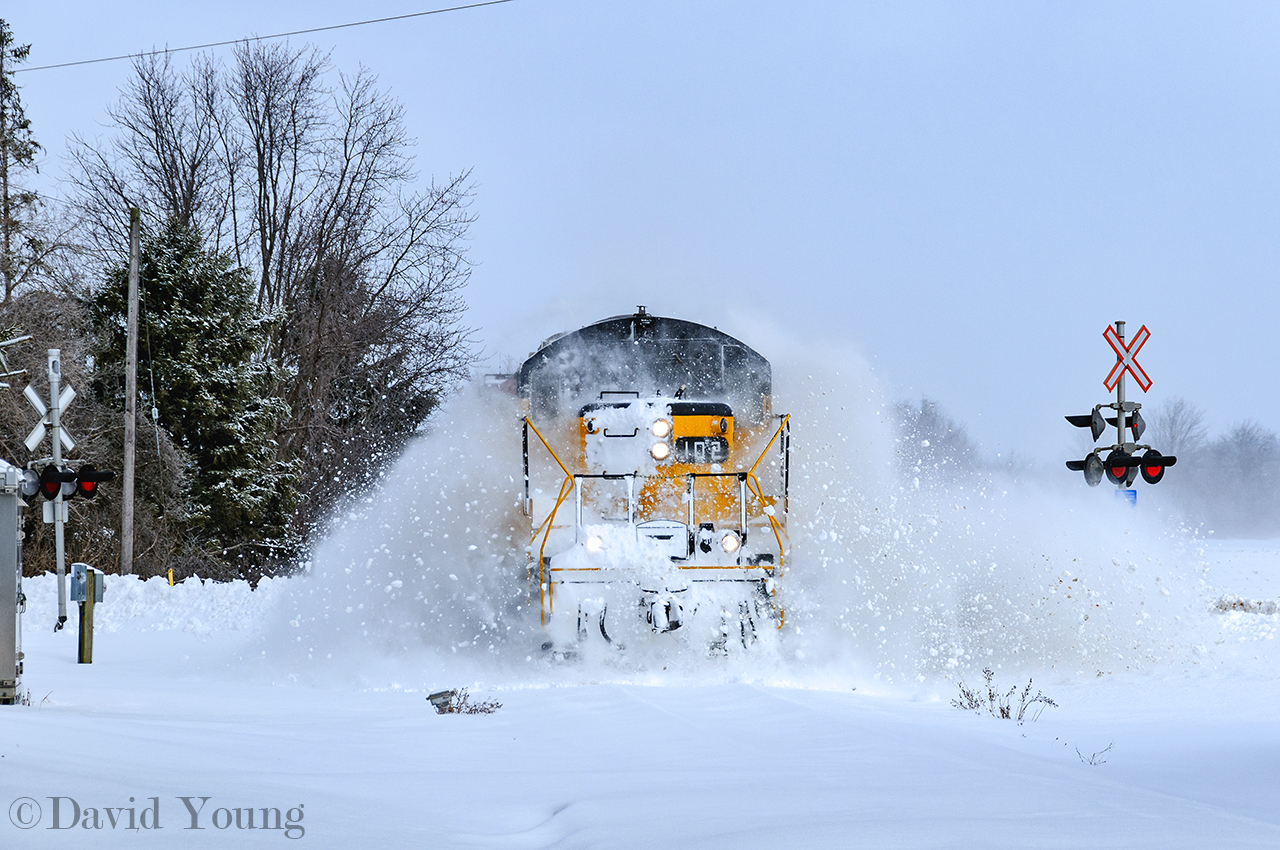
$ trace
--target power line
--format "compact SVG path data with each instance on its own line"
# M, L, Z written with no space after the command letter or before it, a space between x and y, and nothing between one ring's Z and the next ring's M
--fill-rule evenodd
M415 18L508 3L515 0L484 0L486 1L401 15L308 29L262 36L254 36L231 40L167 49L152 52L175 53L230 45L244 42L259 41L327 31L393 21ZM145 55L147 51L114 56L24 68L14 69L14 73L19 73L70 67L123 60Z

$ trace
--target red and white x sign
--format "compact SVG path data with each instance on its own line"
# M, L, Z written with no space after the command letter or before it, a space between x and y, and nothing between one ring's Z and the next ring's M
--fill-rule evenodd
M1153 383L1135 358L1142 347L1151 336L1145 325L1140 328L1127 347L1119 337L1113 326L1109 325L1104 333L1104 337L1116 353L1118 360L1103 383L1109 391L1114 391L1117 383L1126 370L1130 373L1144 392L1148 391Z

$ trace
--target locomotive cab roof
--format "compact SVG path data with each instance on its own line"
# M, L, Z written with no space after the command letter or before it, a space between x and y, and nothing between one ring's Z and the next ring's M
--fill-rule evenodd
M730 405L722 402L690 401L681 401L662 399L656 399L664 402L671 416L704 416L733 417L733 411ZM584 416L591 412L604 409L613 409L627 407L635 401L654 401L654 399L637 399L633 401L597 401L586 404L581 408L579 415Z
M771 366L765 358L744 343L712 327L685 320L655 316L640 308L635 314L616 316L550 338L520 366L517 376L518 396L528 400L535 419L579 414L588 405L607 399L617 401L618 394L633 394L638 398L668 397L673 405L728 404L737 416L749 421L762 421L765 414L764 398L771 395Z

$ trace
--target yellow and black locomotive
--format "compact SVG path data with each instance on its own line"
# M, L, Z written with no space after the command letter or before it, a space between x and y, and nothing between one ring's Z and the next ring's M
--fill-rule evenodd
M643 633L679 633L706 640L714 649L749 644L785 622L779 583L788 555L787 516L789 417L773 413L771 364L739 340L708 326L651 315L641 306L635 314L615 317L546 340L515 375L523 423L524 513L529 521L528 574L554 645L563 646L598 637L615 644Z

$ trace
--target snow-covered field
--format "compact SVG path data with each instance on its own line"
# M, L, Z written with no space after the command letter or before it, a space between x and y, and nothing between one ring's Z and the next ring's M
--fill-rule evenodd
M1224 542L1206 546L1210 587L1200 616L1186 627L1209 644L1198 662L1133 672L1049 676L1034 683L1059 704L1025 725L950 707L955 691L944 679L910 687L883 686L854 674L843 682L740 675L664 678L661 670L591 682L600 669L551 668L543 685L535 678L479 687L473 695L503 702L494 715L436 715L425 700L426 690L472 682L408 664L324 681L239 660L254 655L287 581L247 586L110 579L100 617L93 665L76 665L74 629L53 634L53 579L27 580L26 681L34 704L0 713L0 783L6 807L23 796L41 804L43 820L28 832L0 822L4 847L235 846L286 840L285 830L215 828L215 809L270 809L302 816L288 835L321 847L419 847L1273 847L1280 846L1280 686L1273 640L1280 616L1210 612L1207 600L1221 591L1280 599L1280 545ZM101 830L51 830L52 796L98 810ZM111 828L104 808L151 807L158 796L161 833ZM201 810L196 831L182 797ZM71 803L61 800L62 823L70 822ZM1081 760L1110 747L1094 766Z
M75 628L54 634L54 580L27 579L25 706L0 709L0 847L239 846L295 840L323 847L761 847L1280 847L1280 615L1263 603L1280 600L1280 542L1215 541L1160 515L1158 501L1141 497L1136 511L1085 487L1047 488L987 474L945 484L889 473L893 451L872 386L854 373L791 379L796 445L792 522L795 557L782 583L788 626L754 651L716 659L668 634L650 644L563 661L541 652L512 529L511 418L491 397L461 398L436 433L411 448L384 494L370 494L342 515L305 576L247 585L108 578L91 665L77 665ZM989 666L1001 693L1028 684L1057 703L1023 724L951 706L960 682L976 686ZM436 715L425 698L433 690L460 687L503 704L493 715ZM1227 596L1250 604L1217 606Z

